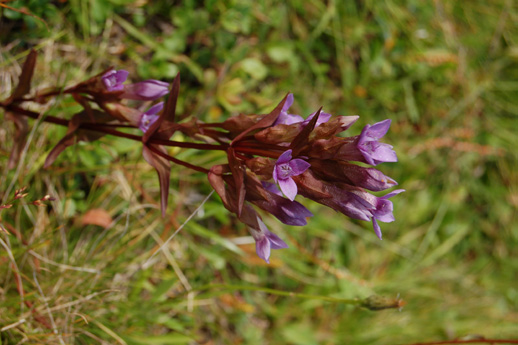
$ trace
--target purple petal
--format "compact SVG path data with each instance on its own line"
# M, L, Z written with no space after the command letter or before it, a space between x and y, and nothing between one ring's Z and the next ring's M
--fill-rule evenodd
M389 193L382 197L380 198L385 199L391 198L391 197L406 191L403 189L398 189L396 190L395 190Z
M372 159L379 162L397 162L397 156L391 145L386 144L382 143L379 143L379 145L375 151L371 154Z
M292 171L291 176L296 176L301 174L305 172L311 165L311 164L301 159L294 159L289 162L289 166L291 167Z
M375 218L372 218L373 227L376 234L379 239L382 240L382 235L380 227L377 222Z
M296 184L292 178L286 178L288 179L283 179L278 181L279 186L281 190L286 197L292 201L293 201L295 197L297 194L298 189Z
M329 120L332 116L331 114L323 112L322 111L319 115L319 117L315 125L315 127L318 127L320 124L328 122ZM316 112L312 114L307 118L307 119L303 121L303 124L304 126L308 124L313 118L316 114Z
M104 74L101 78L102 81L108 91L118 91L123 89L123 85L122 85L126 80L129 74L129 72L125 70L111 70Z
M386 119L386 120L376 123L371 126L370 127L369 131L368 136L374 138L374 140L378 140L384 136L387 132L389 129L391 124L391 120L390 119Z
M393 209L393 205L391 201L384 199L379 198L378 200L378 204L375 211L373 211L374 218L375 218L380 221L388 223L389 222L393 222L395 219L392 213Z
M269 232L266 234L266 238L269 240L271 249L283 249L288 248L288 245L279 237L276 234Z
M278 183L277 165L275 165L272 173L272 176L275 182Z
M164 105L164 102L160 102L153 106L144 113L142 115L139 124L139 128L145 133L151 126L159 117L158 115L155 115L162 110Z
M289 162L292 158L292 150L290 149L281 154L276 163L276 165Z
M149 115L154 115L161 111L162 110L164 106L164 102L159 102L147 110L145 113Z
M271 251L270 248L270 241L265 237L260 238L262 239L256 241L256 252L258 256L266 262L269 263L269 259Z
M301 122L304 120L300 115L290 114L284 113L286 112L281 112L281 113L274 124L274 126L277 125L282 124L289 125Z
M286 101L282 109L282 112L288 112L286 111L290 108L294 101L294 97L292 93L289 93L287 97Z
M276 184L268 182L262 181L261 182L263 188L273 194L280 196L282 196L282 194ZM275 174L275 170L274 168L274 172Z
M169 93L169 85L168 83L156 80L146 80L138 83L130 84L124 86L124 93L122 96L123 98L135 100L155 100Z

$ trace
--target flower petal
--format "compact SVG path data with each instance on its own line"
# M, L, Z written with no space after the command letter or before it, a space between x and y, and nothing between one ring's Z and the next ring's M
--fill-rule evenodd
M376 234L379 239L382 240L382 235L380 227L377 222L375 218L372 218L373 227Z
M270 241L270 245L271 249L283 249L288 248L288 245L279 237L276 234L269 232L266 234L266 238Z
M281 154L276 163L276 165L277 165L289 162L292 158L292 150L290 149Z
M271 251L270 248L270 242L265 236L261 238L262 239L256 241L256 252L258 256L266 262L269 263L269 259Z
M386 120L376 123L372 125L368 126L365 134L369 139L367 140L378 140L384 136L387 132L390 127L391 123L391 119L386 119Z
M284 105L282 109L282 112L288 112L286 111L290 108L294 101L294 97L292 93L289 93L287 97Z
M291 176L296 176L301 174L305 172L311 165L311 164L301 159L294 159L289 162L289 166L291 167L292 171Z
M298 189L296 184L292 178L286 178L288 179L283 179L278 181L279 186L281 190L286 197L292 201L293 201L295 197L297 194Z

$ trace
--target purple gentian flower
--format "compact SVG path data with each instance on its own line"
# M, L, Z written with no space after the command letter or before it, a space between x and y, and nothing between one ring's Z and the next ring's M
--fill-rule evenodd
M160 117L156 114L162 110L164 105L164 102L160 102L155 105L142 114L139 123L139 127L144 133L147 132L153 123Z
M298 123L304 121L304 120L300 115L290 114L287 113L288 109L290 108L294 101L293 93L289 93L287 97L286 101L277 119L273 125L283 124L290 125L296 123Z
M132 84L124 85L124 92L121 97L126 99L139 100L148 100L152 101L157 99L165 95L169 92L169 83L156 80L147 80Z
M307 224L306 217L312 217L313 215L309 210L297 201L291 201L283 197L281 192L275 184L273 183L261 181L262 185L269 195L268 194L267 200L258 200L250 201L254 204L273 215L286 225L302 226Z
M298 189L296 184L292 178L292 176L297 176L303 173L310 167L309 163L301 159L292 159L292 151L293 150L289 149L282 154L279 158L275 164L273 171L273 179L279 186L284 195L289 199L290 199L292 202L297 194Z
M275 234L271 233L261 219L257 216L257 221L259 225L259 229L250 228L252 236L256 242L256 252L258 256L266 262L269 263L269 259L271 251L271 249L279 249L288 248L287 244Z
M375 165L384 162L397 162L397 158L396 153L392 150L392 146L387 144L378 142L378 140L386 134L392 121L388 119L372 125L365 126L358 139L357 147L365 159L368 164Z
M374 211L372 211L373 216L372 217L372 221L375 232L379 239L382 239L382 236L380 228L377 222L377 220L384 222L393 222L395 219L392 213L393 209L393 205L391 201L387 200L391 197L405 191L404 189L398 189L382 197L378 197L376 207Z
M122 85L126 80L129 74L129 72L125 70L110 70L101 77L101 79L103 83L108 91L118 91L123 90L124 86Z

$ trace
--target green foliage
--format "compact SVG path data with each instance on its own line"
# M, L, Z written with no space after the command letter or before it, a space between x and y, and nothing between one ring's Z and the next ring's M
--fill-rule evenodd
M82 80L111 65L130 70L131 79L154 78L169 81L180 71L182 83L178 108L182 119L192 115L210 123L238 113L262 113L271 109L288 91L295 94L294 112L307 116L323 105L326 112L339 115L359 114L361 122L349 130L358 135L362 125L390 118L394 122L385 140L394 145L400 161L382 169L408 191L394 199L396 222L382 225L384 240L379 241L368 224L353 221L303 200L315 215L304 228L283 226L274 219L266 219L268 227L288 242L291 248L273 253L270 267L258 260L246 229L228 215L215 194L163 249L149 259L211 192L205 176L180 167L172 172L170 206L165 220L158 211L159 187L154 171L142 160L139 145L107 136L96 142L69 147L49 170L41 169L46 155L66 130L40 123L18 172L0 169L0 197L14 187L29 186L28 201L50 194L58 199L47 208L21 204L1 211L1 220L20 234L0 235L5 247L0 248L0 330L0 341L12 345L26 338L35 343L58 343L49 315L65 343L190 344L396 344L441 340L476 334L489 338L515 337L518 306L516 283L518 244L518 163L516 127L518 114L518 7L513 1L405 1L221 1L128 1L72 0L64 3L47 1L12 1L8 6L27 9L47 22L50 32L35 18L2 8L1 44L12 48L1 52L0 66L5 72L0 88L3 100L18 73L15 64L33 44L41 52L32 84L44 87ZM401 312L390 310L373 312L324 298L350 299L367 297L374 294L403 298L407 303ZM217 152L174 151L175 156L208 167L222 159ZM0 166L6 166L13 132L10 122L0 130ZM113 222L105 227L83 220L86 213L94 209L105 211ZM65 99L46 114L70 118L76 111ZM23 301L16 285L18 269L25 293ZM295 292L302 295L284 296L271 291Z

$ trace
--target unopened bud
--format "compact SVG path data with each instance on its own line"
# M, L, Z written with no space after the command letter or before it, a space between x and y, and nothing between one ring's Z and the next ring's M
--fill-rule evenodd
M17 194L15 195L15 199L19 199L23 198L29 194L27 193L20 193L22 194Z

